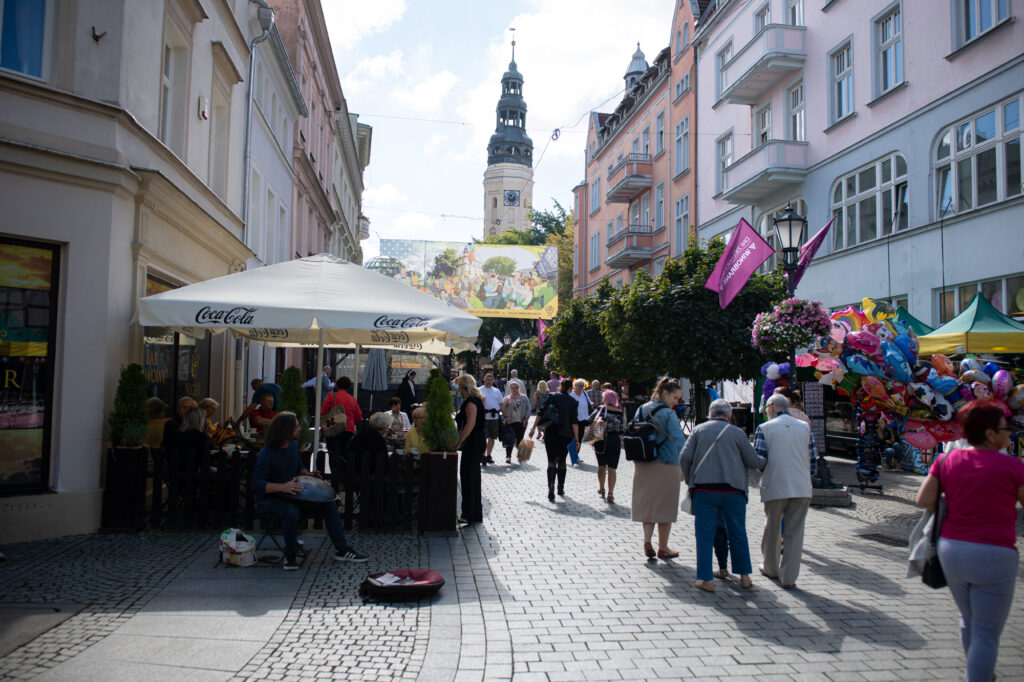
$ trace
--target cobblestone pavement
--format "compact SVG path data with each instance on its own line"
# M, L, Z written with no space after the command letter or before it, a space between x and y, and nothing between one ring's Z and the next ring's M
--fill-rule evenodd
M306 535L310 556L298 575L272 568L238 569L215 568L215 534L162 533L88 536L2 547L8 560L0 564L0 605L74 603L83 606L77 614L0 660L0 678L9 679L249 679L592 680L646 679L869 680L961 679L963 672L956 611L947 589L935 591L905 577L905 539L919 514L913 503L920 476L883 472L884 494L855 491L853 508L812 509L808 519L803 566L797 589L789 591L758 575L750 591L720 580L714 595L696 590L692 518L681 515L670 544L682 553L676 561L648 561L642 555L640 527L629 519L633 464L622 461L614 506L598 497L593 452L585 446L583 463L567 473L566 497L547 502L544 448L538 446L530 463L487 466L483 471L485 522L452 539L354 534L352 544L372 557L368 565L333 563L333 549L323 537ZM447 585L429 604L364 604L355 591L364 575L390 567L429 566L445 575ZM1019 592L1001 641L999 679L1024 679L1024 596ZM249 627L250 634L210 633L212 652L188 647L204 634L166 630L181 619L198 616L212 627ZM754 488L748 509L748 534L756 567L763 516ZM109 660L111 652L149 647L162 650L134 668ZM280 607L276 618L242 604L248 594L257 594ZM851 462L832 459L833 473L840 482L854 480ZM225 655L233 641L240 655Z

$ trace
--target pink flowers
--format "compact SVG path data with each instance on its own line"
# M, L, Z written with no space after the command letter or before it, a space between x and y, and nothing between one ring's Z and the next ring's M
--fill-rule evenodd
M829 320L828 313L820 302L789 298L779 303L774 310L759 313L753 322L752 329L751 346L766 355L788 355L796 348L809 346L818 336L829 333Z

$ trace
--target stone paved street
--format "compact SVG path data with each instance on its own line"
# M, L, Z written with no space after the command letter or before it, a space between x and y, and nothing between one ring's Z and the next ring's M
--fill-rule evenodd
M372 557L369 565L337 564L322 536L306 535L310 556L302 570L288 574L276 568L232 569L216 566L215 534L144 534L133 536L88 536L2 547L8 559L0 565L0 613L55 603L75 614L0 658L0 677L7 679L229 679L612 680L627 679L874 680L961 679L964 672L955 609L948 590L933 590L905 577L905 539L919 514L911 501L921 477L884 472L885 494L855 492L851 509L813 509L809 516L803 566L797 590L787 591L759 575L750 591L720 580L715 595L696 591L692 518L681 516L671 543L682 555L672 562L644 560L639 526L628 519L633 464L622 462L615 506L598 498L593 452L585 447L584 463L568 472L566 497L550 504L546 498L543 449L538 447L529 463L484 468L485 522L454 539L354 535L351 542ZM443 573L448 584L430 604L365 605L355 592L367 572L415 565L429 566ZM999 680L1024 679L1024 596L1019 589L1001 641ZM763 516L755 491L748 506L748 533L756 567ZM839 481L853 480L852 464L836 458L832 468Z

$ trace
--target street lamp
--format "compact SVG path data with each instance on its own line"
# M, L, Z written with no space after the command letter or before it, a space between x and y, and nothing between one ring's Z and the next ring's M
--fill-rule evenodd
M801 216L793 209L792 205L788 204L785 210L780 216L773 218L773 222L776 232L783 263L783 268L786 273L790 297L795 295L795 273L797 266L799 250L803 239L803 235L807 222L806 218Z

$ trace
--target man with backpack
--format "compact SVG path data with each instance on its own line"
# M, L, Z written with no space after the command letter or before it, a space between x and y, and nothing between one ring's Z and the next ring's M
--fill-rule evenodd
M560 392L548 394L541 405L537 418L530 432L531 439L539 429L544 429L544 440L548 461L547 476L549 501L554 501L556 478L558 485L558 494L564 496L564 486L566 474L566 460L569 444L579 437L578 411L578 403L570 396L573 385L571 379L563 379L560 385Z

